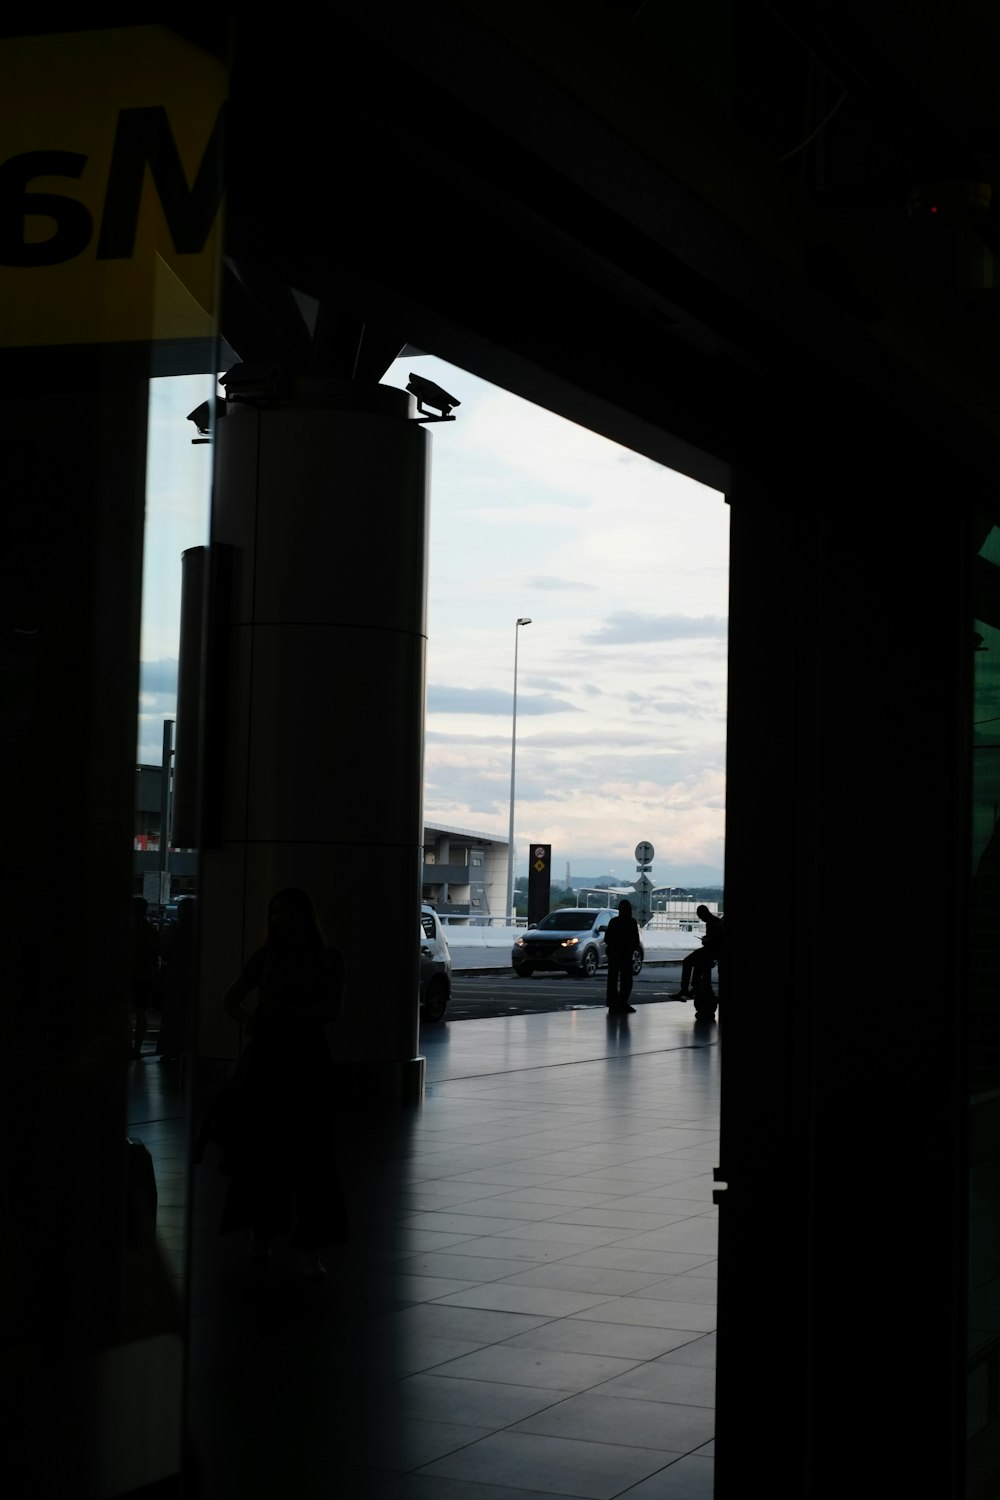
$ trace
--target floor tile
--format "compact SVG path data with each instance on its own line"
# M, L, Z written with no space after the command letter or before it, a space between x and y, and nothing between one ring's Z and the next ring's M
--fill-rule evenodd
M620 1211L652 1213L663 1213L671 1223L704 1213L708 1199L708 1190L699 1195L683 1196L669 1187L632 1192L617 1199L615 1205Z
M714 1369L716 1364L716 1336L714 1332L690 1339L682 1345L676 1347L663 1357L665 1362L686 1365L694 1365Z
M399 1374L408 1374L435 1369L478 1352L481 1347L477 1340L462 1340L425 1336L404 1341L386 1340L347 1344L331 1351L331 1360L344 1378L350 1376L352 1370Z
M532 1202L540 1204L557 1211L571 1208L596 1206L603 1202L613 1201L614 1194L572 1190L562 1187L543 1186L503 1193L503 1202Z
M656 1358L607 1382L603 1389L612 1397L715 1409L715 1371L713 1367L703 1368L691 1364L667 1363Z
M459 1250L437 1253L432 1256L404 1254L395 1262L395 1268L403 1274L437 1274L475 1281L483 1281L503 1278L527 1268L533 1261L526 1262L523 1257L495 1256L468 1253L466 1244Z
M460 1244L472 1236L465 1234L423 1229L412 1229L402 1226L396 1230L393 1236L396 1248L401 1251L408 1250L415 1252L424 1251L443 1250Z
M619 1322L705 1332L714 1329L716 1320L715 1308L704 1304L663 1301L637 1296L627 1296L609 1300L572 1316L588 1320Z
M529 1167L495 1166L461 1175L450 1180L457 1182L479 1183L483 1186L495 1185L502 1188L509 1187L537 1186L551 1180L553 1174L533 1170Z
M361 1425L356 1436L356 1446L361 1464L366 1461L383 1469L411 1470L425 1465L433 1460L462 1449L493 1432L492 1424L482 1427L424 1418L418 1419L396 1416L390 1424L376 1421Z
M444 1211L426 1211L418 1214L408 1215L403 1222L407 1230L427 1230L461 1235L466 1238L488 1234L507 1232L522 1233L530 1226L529 1221L510 1215L481 1215L477 1213Z
M631 1232L627 1229L549 1219L543 1222L534 1223L528 1228L503 1231L503 1235L522 1240L555 1241L571 1247L586 1247L613 1243L628 1238Z
M542 1202L497 1196L489 1199L471 1200L465 1207L466 1212L490 1219L497 1222L485 1226L479 1233L500 1233L505 1222L519 1221L527 1225L553 1217L559 1211Z
M685 1456L629 1490L628 1500L714 1500L714 1458L699 1453Z
M215 1233L225 1181L217 1172L196 1173L193 1212L187 1215L184 1136L176 1113L145 1128L161 1158L163 1236L181 1244L186 1223L191 1235L191 1379L193 1428L215 1488L199 1500L249 1500L294 1492L295 1500L380 1496L387 1500L525 1500L557 1494L572 1500L601 1500L627 1492L631 1500L708 1500L713 1464L717 1212L711 1199L718 1132L717 1047L690 1049L690 1027L678 1028L659 1007L649 1007L643 1038L634 1029L626 1056L609 1040L603 1012L496 1019L423 1034L429 1088L422 1106L396 1112L344 1105L343 1137L353 1148L338 1155L351 1215L352 1241L330 1255L331 1276L318 1294L304 1297L286 1244L262 1277L252 1273L241 1241ZM277 1419L299 1446L283 1465L270 1437Z
M628 1210L615 1205L599 1208L580 1208L555 1215L549 1222L559 1222L619 1228L624 1230L641 1231L662 1227L686 1216L671 1212L659 1213L648 1208L644 1211Z
M717 1253L717 1224L697 1218L689 1218L682 1221L632 1237L627 1242L630 1248L702 1253L714 1257Z
M448 1207L487 1196L482 1185L444 1178L411 1186L398 1195L397 1206L414 1212Z
M527 1313L534 1313L553 1318L563 1318L598 1304L605 1295L545 1286L518 1284L505 1280L466 1290L442 1298L438 1305L504 1309Z
M535 1349L507 1342L467 1353L450 1361L447 1369L437 1371L453 1378L476 1379L545 1388L575 1394L623 1373L637 1363L637 1359L545 1349Z
M595 1442L583 1442L535 1434L505 1432L482 1440L426 1467L423 1472L438 1476L471 1478L495 1484L519 1485L591 1500L610 1500L668 1463L672 1455L667 1452Z
M704 1337L688 1330L650 1328L618 1323L592 1322L569 1317L550 1321L507 1341L508 1346L597 1354L638 1361L653 1360L678 1352L691 1341ZM704 1360L690 1362L714 1367L714 1363Z
M626 1295L660 1283L661 1279L656 1272L623 1271L601 1266L580 1265L573 1259L538 1265L515 1273L504 1279L504 1284L559 1288L572 1291L590 1292L607 1296ZM703 1283L704 1295L714 1297L713 1283Z
M455 1278L428 1276L411 1276L402 1273L398 1274L373 1275L369 1279L369 1285L374 1292L408 1301L425 1301L434 1300L466 1289L476 1284L472 1281Z
M538 1433L590 1442L619 1444L682 1453L695 1449L714 1435L714 1412L710 1409L649 1400L637 1401L616 1398L607 1385L598 1392L579 1395L548 1407L515 1425L510 1431Z
M438 1302L422 1303L399 1312L372 1320L366 1325L365 1336L370 1339L405 1343L423 1336L476 1341L481 1345L498 1342L543 1323L547 1315L529 1315L517 1309L485 1309L475 1305Z
M618 1241L610 1245L597 1247L574 1255L569 1263L601 1266L616 1269L657 1273L661 1277L693 1271L700 1268L710 1258L705 1255L665 1250L661 1251L638 1249L631 1242L625 1243Z
M543 1388L450 1377L446 1374L412 1376L394 1384L371 1408L377 1417L390 1421L401 1415L413 1420L447 1421L497 1430L508 1426L564 1398L561 1392Z
M466 1240L461 1244L461 1251L466 1256L482 1255L492 1259L507 1258L524 1262L538 1263L559 1260L579 1249L579 1242L565 1239L536 1237L524 1238L512 1235L487 1236Z
M406 1476L378 1491L379 1500L552 1500L552 1490L544 1491L484 1483L475 1480L453 1479L441 1476L417 1473ZM563 1500L585 1500L580 1496L568 1496L562 1491Z
M649 1284L644 1288L643 1295L650 1298L683 1301L700 1302L715 1306L717 1299L717 1286L715 1278L707 1276L682 1275L667 1278Z

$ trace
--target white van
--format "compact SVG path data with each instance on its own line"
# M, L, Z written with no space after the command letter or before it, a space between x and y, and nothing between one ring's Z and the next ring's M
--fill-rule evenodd
M439 1022L444 1019L451 994L451 957L444 928L436 911L430 905L422 903L420 920L420 1005L422 1018L430 1022Z

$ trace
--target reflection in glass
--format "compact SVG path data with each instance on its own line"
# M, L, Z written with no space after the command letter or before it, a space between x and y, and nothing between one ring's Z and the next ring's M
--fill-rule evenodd
M971 815L971 890L968 937L967 1085L969 1104L968 1133L968 1279L967 1374L968 1494L976 1493L983 1473L996 1473L1000 1452L1000 1436L996 1394L1000 1370L1000 529L989 525L975 562L975 616L972 632Z
M203 402L214 400L214 375L153 379L150 388L142 608L133 883L134 896L146 899L155 952L155 975L151 986L140 1055L130 1065L128 1091L128 1130L149 1149L156 1185L156 1241L183 1301L189 1207L190 1037L195 1005L195 956L197 937L197 851L176 847L172 834L173 780L183 551L207 543L210 517L211 445L193 442L198 433L188 416Z

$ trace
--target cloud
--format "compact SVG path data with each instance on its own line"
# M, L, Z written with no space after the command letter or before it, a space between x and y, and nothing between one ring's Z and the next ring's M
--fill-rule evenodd
M521 671L520 678L520 684L519 693L522 689L537 692L561 692L566 686L565 674L558 677L548 677L532 672ZM587 684L581 684L585 689L587 689Z
M174 658L164 658L157 660L140 662L140 692L145 695L157 695L162 694L176 698L178 675L178 660Z
M525 581L528 590L539 590L557 592L599 592L598 586L576 580L541 575L537 575Z
M653 876L667 881L678 864L697 863L722 869L725 832L725 771L721 754L710 763L703 756L680 757L669 776L659 779L656 766L606 752L585 765L582 776L568 785L555 757L550 770L536 767L519 774L514 838L521 858L532 841L551 842L555 859L572 861L575 868L608 869L609 865L624 876L634 870L633 847L640 839L649 839L657 849ZM433 751L428 758L426 786L426 818L506 838L509 811L508 759L498 755L488 769L458 754L442 765Z
M176 705L178 662L176 656L140 661L140 685L137 733L137 763L142 764L160 764L162 757L163 727L164 719L176 719Z
M163 728L164 718L174 718L173 712L142 712L138 714L137 735L137 764L160 764L162 760L163 738Z
M619 611L609 615L599 628L585 635L584 639L592 644L609 645L635 644L658 641L713 639L727 639L729 622L723 617L712 615L693 617L681 615L651 615L628 611Z
M501 689L453 687L430 685L427 691L427 713L503 715L509 719L512 714L512 695ZM518 716L580 711L565 699L541 694L525 694L518 697Z
M693 720L703 720L711 715L705 710L700 708L689 700L677 699L663 699L651 694L643 694L632 692L624 695L631 711L638 713L649 713L672 717L687 717Z

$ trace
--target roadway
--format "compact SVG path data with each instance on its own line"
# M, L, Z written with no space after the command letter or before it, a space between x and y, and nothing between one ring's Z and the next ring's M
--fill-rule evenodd
M566 975L537 973L526 979L517 977L510 968L508 959L506 969L494 968L490 971L452 970L452 995L447 1014L448 1021L586 1009L605 1008L606 971L602 970L592 979L578 978ZM646 964L633 985L632 1003L638 1008L648 1004L666 1003L693 1012L691 1004L669 999L679 989L681 960L678 955L677 961Z

